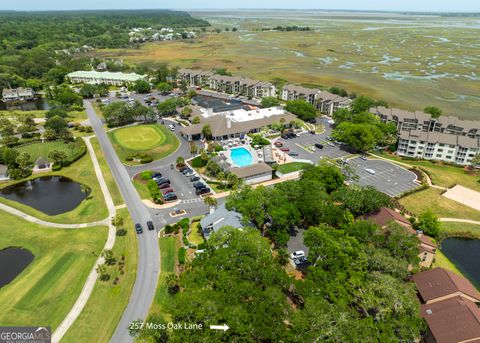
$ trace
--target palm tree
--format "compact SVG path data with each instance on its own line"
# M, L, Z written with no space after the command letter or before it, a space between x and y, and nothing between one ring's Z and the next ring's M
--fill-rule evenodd
M202 134L205 138L207 140L211 139L212 135L212 133L211 128L209 124L205 124L207 125L204 125L201 132L202 132Z
M210 196L209 196L205 198L204 199L204 203L210 207L216 207L218 203L217 199Z

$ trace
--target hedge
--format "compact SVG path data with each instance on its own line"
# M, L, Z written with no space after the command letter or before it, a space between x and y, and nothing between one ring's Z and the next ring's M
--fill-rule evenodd
M178 258L179 264L185 264L186 260L186 255L187 251L184 247L180 247L178 251Z

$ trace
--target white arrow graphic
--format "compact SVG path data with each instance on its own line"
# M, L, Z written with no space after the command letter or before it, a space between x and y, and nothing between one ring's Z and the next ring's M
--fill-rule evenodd
M215 330L221 330L226 331L230 328L229 327L227 324L222 324L224 325L210 325L210 329Z

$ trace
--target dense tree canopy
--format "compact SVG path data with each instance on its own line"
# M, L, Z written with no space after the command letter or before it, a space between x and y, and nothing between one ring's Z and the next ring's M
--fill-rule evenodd
M315 119L317 114L317 112L313 105L312 105L306 101L302 100L294 100L292 101L288 101L286 106L286 110L294 114L299 118L305 121L311 121Z

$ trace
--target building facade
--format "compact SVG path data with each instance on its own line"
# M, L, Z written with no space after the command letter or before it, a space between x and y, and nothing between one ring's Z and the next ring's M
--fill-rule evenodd
M77 71L68 74L67 77L72 83L104 84L118 86L122 86L122 85L135 82L139 80L143 80L147 81L148 77L145 75L141 75L134 73L109 72L87 71Z
M320 97L321 91L317 89L306 88L298 85L288 84L290 85L286 85L282 88L281 99L285 101L303 100L309 102L312 106L318 107L318 102Z
M476 121L462 120L456 117L450 116L442 116L438 118L433 118L428 114L420 111L412 112L396 109L392 109L383 107L371 108L371 112L377 115L382 122L390 122L396 125L399 138L397 153L400 156L433 160L438 160L463 165L471 165L474 157L480 153L480 122Z
M10 101L16 101L33 100L35 97L35 92L30 88L25 88L19 87L15 89L3 89L2 92L2 99L7 102Z

